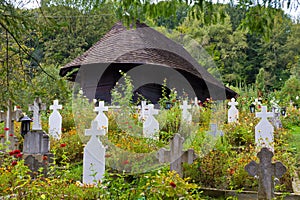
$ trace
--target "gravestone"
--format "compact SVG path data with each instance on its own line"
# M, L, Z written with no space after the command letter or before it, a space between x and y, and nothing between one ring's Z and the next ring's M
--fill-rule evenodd
M182 110L182 121L186 123L191 123L192 121L192 116L190 112L187 110L191 109L191 105L188 105L188 102L185 100L184 100L182 105L180 107Z
M145 111L145 120L143 124L143 133L144 137L149 138L156 138L155 134L158 133L159 129L159 122L155 119L153 115L157 115L158 114L158 110L155 110L153 104L150 104L146 106Z
M42 102L40 98L38 96L38 99L37 97L32 105L29 105L29 111L32 111L33 113L33 123L32 130L42 130L41 119L41 115L40 111L46 110L46 105L43 103Z
M95 107L94 111L98 112L98 113L95 119L94 120L98 122L98 129L102 129L103 127L108 133L108 119L104 112L104 111L108 111L108 106L104 106L104 101L99 101L99 103L98 107Z
M183 151L183 146L184 138L182 137L177 133L176 133L170 143L170 150L167 150L164 148L159 149L157 156L159 160L160 163L166 163L166 162L170 163L170 170L172 171L176 171L182 178L183 174L182 163L185 162L189 164L192 164L194 160L195 160L197 156L195 154L193 149L188 149L187 151Z
M105 170L105 148L97 136L100 135L105 135L106 131L106 130L102 128L100 130L98 127L98 123L95 119L91 124L91 129L89 129L85 130L85 135L87 136L91 136L91 137L87 144L84 148L83 163L83 183L88 184L97 184L98 182L99 181L103 179L103 177Z
M235 102L235 99L233 98L230 100L232 101L227 104L230 106L230 107L228 111L228 123L233 123L238 121L239 113L238 108L237 110L236 105L238 105L238 102Z
M141 101L141 105L139 106L138 107L139 111L139 115L138 119L141 121L145 120L145 110L147 106L147 101Z
M53 137L57 139L59 139L61 138L62 126L62 117L58 110L58 109L62 109L62 105L60 105L58 104L58 100L54 100L53 103L54 104L50 106L50 110L54 110L53 111L49 117L49 134Z
M273 125L276 129L281 128L282 128L282 123L280 119L280 113L279 108L275 107L272 107L272 111L274 115L274 117L270 120Z
M218 125L213 123L211 124L210 125L210 130L208 131L208 135L209 134L214 137L221 136L223 136L223 132L220 130L218 130Z
M267 106L262 106L261 112L256 112L256 116L257 118L261 118L260 122L256 125L255 130L255 141L259 149L263 147L266 147L274 151L273 143L274 139L273 132L274 132L274 128L267 118L269 117L273 117L275 115L271 112L267 112Z
M196 96L194 99L194 105L195 107L199 107L199 104L200 102Z
M256 163L256 162L252 160L249 164L245 166L245 170L247 171L250 176L257 177L259 180L258 195L258 199L261 200L270 200L274 198L274 177L279 178L281 178L283 175L287 170L285 166L280 162L278 162L272 163L273 152L264 147L261 150L257 155L260 161L260 163Z

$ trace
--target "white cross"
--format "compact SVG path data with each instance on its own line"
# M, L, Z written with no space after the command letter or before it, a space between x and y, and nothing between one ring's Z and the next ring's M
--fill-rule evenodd
M108 119L106 115L105 116L104 111L108 111L108 107L106 106L104 106L104 101L99 101L99 103L98 107L95 107L94 111L98 113L95 119L98 123L98 128L102 128L105 127L107 133L108 131Z
M182 117L183 121L186 121L188 123L192 122L192 116L189 112L188 109L191 109L191 105L188 105L188 103L185 99L185 101L183 101L183 105L180 106L180 107L182 110Z
M147 102L146 101L142 101L140 107L139 105L140 112L139 116L139 120L145 120L145 110L147 106Z
M185 112L189 109L191 109L191 105L188 105L188 103L185 99L185 101L183 101L183 105L180 106L180 107L183 111L184 112Z
M91 140L93 138L94 138L99 135L105 135L106 132L105 129L98 129L98 124L96 120L93 120L91 124L91 129L86 129L85 131L85 135L88 136L92 136Z
M60 105L58 104L58 100L54 100L53 103L53 105L50 105L50 110L58 111L56 110L61 109L62 109L62 105Z
M42 130L41 121L40 114L41 116L40 111L42 110L46 110L46 105L43 103L42 102L40 98L36 98L33 105L29 105L29 111L33 111L33 125L32 130Z
M154 109L154 105L152 104L150 104L146 106L145 113L146 114L149 116L157 115L159 112L158 110Z
M263 112L256 112L256 116L257 118L261 118L262 121L267 120L268 117L274 117L274 113L272 112L267 112L267 106L262 106L261 111Z
M197 97L195 97L194 100L194 105L198 107L199 105L198 104L199 102Z
M108 107L106 106L104 106L104 101L99 101L99 103L98 107L95 107L94 111L99 113L104 111L108 111Z
M238 106L238 102L235 101L235 98L233 98L230 100L232 101L227 104L230 106L234 106L234 108L237 104Z

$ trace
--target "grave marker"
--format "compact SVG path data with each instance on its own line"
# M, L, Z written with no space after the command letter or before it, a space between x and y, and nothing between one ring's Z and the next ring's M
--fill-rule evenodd
M188 105L188 103L185 99L183 102L183 106L182 104L180 107L182 110L182 121L183 121L187 123L191 123L192 121L192 116L190 112L189 113L188 109L191 109L191 105Z
M95 119L94 120L98 122L98 129L102 129L103 127L108 133L108 119L106 115L105 116L104 111L108 111L108 106L104 106L104 101L99 101L99 103L98 107L95 107L94 111L98 112L98 113Z
M145 110L147 106L147 101L142 101L140 106L138 106L139 112L139 120L141 121L145 120Z
M194 99L194 105L195 107L199 107L199 102L200 102L196 96Z
M193 149L188 149L187 151L183 151L183 146L184 138L182 137L177 133L176 133L170 143L170 150L167 150L164 148L159 149L157 155L160 163L166 163L166 162L170 163L170 170L172 171L176 171L182 178L183 174L182 163L186 162L191 165L196 158L196 156Z
M158 133L159 129L159 124L157 120L155 119L153 115L157 115L158 114L158 110L154 109L154 105L152 104L148 104L145 110L145 120L143 124L143 133L144 137L151 138L155 138L155 134Z
M236 109L236 105L238 105L238 102L235 102L235 99L233 98L230 100L232 101L227 104L230 106L231 106L228 111L228 123L232 123L237 122L239 116L239 112L237 108Z
M272 163L273 152L264 147L261 150L257 155L260 161L260 163L259 164L252 160L249 164L245 166L245 170L247 171L250 176L258 177L259 180L258 197L259 200L270 200L274 198L274 178L272 177L281 178L283 175L287 170L285 166L280 162L278 162Z
M97 136L100 135L105 135L106 132L104 128L99 129L98 126L98 122L94 119L91 124L91 129L86 129L85 131L85 135L87 136L91 136L90 140L84 148L83 163L83 183L88 184L97 184L98 180L102 180L105 170L105 148Z
M273 117L275 115L271 112L267 112L267 106L262 106L262 112L258 112L256 113L256 117L261 118L260 122L256 125L255 130L255 141L259 149L263 147L266 147L274 151L273 144L274 138L273 134L274 130L274 128L267 118L269 117Z
M32 111L33 113L33 123L32 130L42 130L41 120L41 116L40 111L42 110L46 110L46 105L43 103L42 102L40 98L39 97L35 99L34 104L29 105L29 111Z
M53 137L57 139L60 139L61 137L62 121L62 117L58 110L58 109L62 109L62 105L60 105L58 104L58 100L54 100L53 103L54 104L50 106L50 110L54 110L53 111L49 117L49 134Z

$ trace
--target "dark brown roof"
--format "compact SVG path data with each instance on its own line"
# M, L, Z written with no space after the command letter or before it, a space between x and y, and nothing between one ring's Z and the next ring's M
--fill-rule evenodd
M120 23L115 24L109 32L87 51L60 69L60 75L64 76L74 68L78 68L82 65L85 65L99 63L121 63L144 64L151 64L160 65L186 71L204 80L204 81L219 87L225 87L202 67L197 62L183 47L157 31L147 26L146 24L137 22L136 28L129 28L125 27ZM236 95L236 93L226 87L227 92L232 93L232 97Z

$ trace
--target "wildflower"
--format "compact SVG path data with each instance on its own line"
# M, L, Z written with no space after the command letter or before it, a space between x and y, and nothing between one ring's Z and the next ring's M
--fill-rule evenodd
M174 182L170 182L170 186L174 188L176 188L176 184Z
M131 129L133 127L131 126L127 127Z
M10 156L14 155L14 151L10 151L9 154Z
M10 129L7 127L5 127L4 130L7 131Z
M11 165L14 166L18 163L17 162L15 159L14 161L12 161Z
M21 153L20 153L15 156L18 158L22 158L23 154Z
M11 134L8 135L11 137L15 136L11 133Z
M4 134L0 134L0 138L4 138L5 137Z
M111 157L111 154L105 154L106 159L107 158Z
M235 171L234 169L230 169L230 173L229 171L230 175L233 175Z
M12 151L14 152L12 153L17 154L21 153L21 151L17 149L17 150Z
M66 147L66 145L67 144L64 143L60 144L60 147Z
M129 164L129 161L127 160L125 160L121 163L124 165Z
M45 155L41 158L44 160L48 160L48 156L45 156Z

